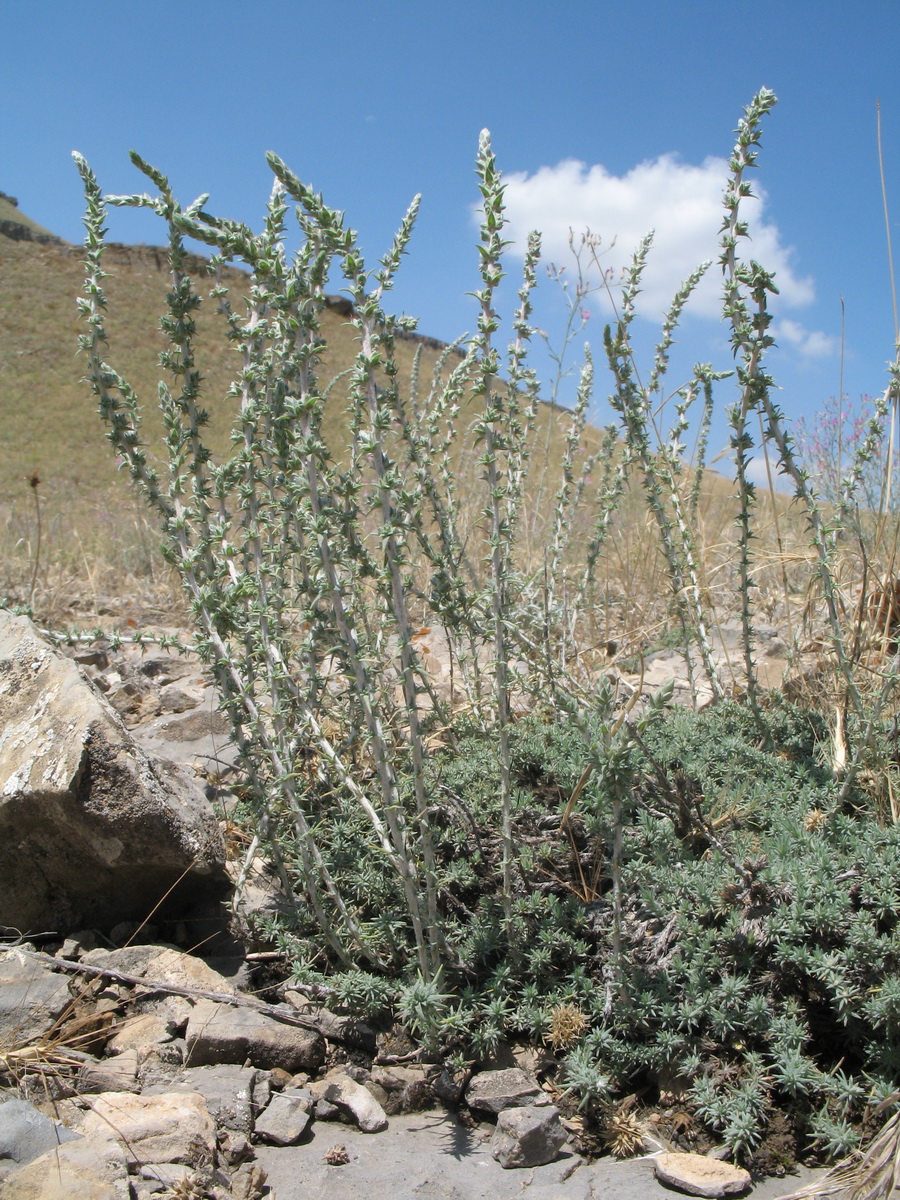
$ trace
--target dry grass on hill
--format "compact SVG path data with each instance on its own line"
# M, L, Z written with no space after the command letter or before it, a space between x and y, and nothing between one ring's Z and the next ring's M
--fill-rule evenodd
M117 468L88 386L82 381L83 365L77 350L80 320L75 304L84 283L81 247L19 242L0 237L0 382L4 436L0 443L0 541L3 565L0 590L16 600L28 599L37 544L36 498L41 504L41 548L33 600L37 609L54 613L68 590L86 599L123 588L158 593L162 575L163 597L171 585L156 546L156 529ZM147 447L163 456L162 429L156 408L159 354L166 343L157 323L164 310L168 281L164 252L152 246L111 246L106 255L110 358L134 387L144 409ZM208 299L198 314L197 359L204 375L204 403L210 411L209 441L215 454L227 453L237 403L228 393L238 364L221 319ZM329 346L319 373L323 383L350 367L356 350L354 331L338 308L328 308L322 315L322 333ZM431 338L399 338L397 356L402 386L408 381L417 350L421 348L420 379L429 380L441 349ZM546 458L552 471L561 458L563 413L547 408L540 411L535 436L536 455ZM338 385L327 412L325 435L338 459L348 441ZM223 280L239 296L247 277L234 268L223 272ZM209 283L199 258L193 263L198 290L205 294ZM473 460L463 471L477 472L471 443L465 454ZM594 446L600 435L591 430L587 439Z
M137 623L179 623L187 620L177 582L160 557L156 524L115 464L77 355L79 319L75 301L83 285L81 247L0 239L0 383L4 434L0 448L0 592L15 602L31 600L38 615L56 623L74 623L86 616ZM618 512L600 571L600 605L591 640L616 640L626 653L664 643L670 618L668 585L653 523L636 479ZM169 284L164 252L155 247L112 246L106 256L111 359L134 386L145 410L147 443L164 451L155 400L163 338L158 326ZM816 606L804 520L787 497L761 494L757 525L757 617L796 635L805 615L815 618ZM738 508L730 480L708 471L698 511L701 577L716 621L732 620L736 611L734 519ZM227 451L236 402L228 393L236 363L221 320L208 300L198 314L197 358L204 375L204 402L211 412L210 443L217 454ZM555 481L562 451L566 413L547 407L541 409L534 439L534 483L526 513L523 551L534 571L541 569ZM320 374L325 380L350 366L355 351L354 330L334 307L321 318L329 350ZM461 492L475 494L479 469L471 439L461 438ZM337 458L346 444L346 423L339 399L327 411L326 434ZM401 387L408 380L419 340L398 341ZM427 381L438 358L437 344L422 338L421 378ZM247 276L230 268L224 281L239 295ZM198 289L205 294L208 287L199 258L195 263ZM587 429L588 449L598 446L599 431ZM847 581L859 575L850 553ZM480 511L468 515L476 537ZM41 503L40 545L36 503Z

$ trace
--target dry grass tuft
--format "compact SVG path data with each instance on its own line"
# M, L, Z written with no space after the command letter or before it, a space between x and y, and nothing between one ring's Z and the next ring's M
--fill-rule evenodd
M603 1135L603 1142L609 1152L619 1159L633 1158L645 1150L645 1134L640 1121L632 1108L632 1098L628 1098L611 1111Z
M566 1049L586 1033L590 1023L586 1015L574 1004L566 1002L555 1005L549 1014L548 1030L544 1040L556 1050Z

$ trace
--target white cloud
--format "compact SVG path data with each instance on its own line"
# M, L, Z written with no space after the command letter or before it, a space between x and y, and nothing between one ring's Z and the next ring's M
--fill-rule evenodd
M725 159L709 157L699 166L682 163L674 154L667 154L640 164L618 177L603 167L569 159L531 174L515 173L505 176L507 230L516 252L523 253L528 232L536 228L542 232L543 261L570 265L569 236L573 230L577 241L585 228L601 238L601 263L617 275L629 262L639 242L652 228L655 232L639 300L639 313L656 319L666 310L679 286L705 258L714 262L690 304L691 312L719 319L722 278L719 262L718 234L723 215L722 198L729 170ZM809 304L814 298L813 280L799 276L792 267L793 249L784 245L777 226L765 219L765 193L743 202L742 213L750 222L751 241L743 240L743 256L753 258L775 271L782 304L795 307Z
M788 319L782 319L773 325L773 335L779 343L793 347L805 358L814 359L824 358L833 356L839 348L839 339L819 331L810 331L795 321Z

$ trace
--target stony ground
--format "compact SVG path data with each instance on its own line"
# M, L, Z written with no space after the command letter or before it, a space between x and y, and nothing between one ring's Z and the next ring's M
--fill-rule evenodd
M0 1099L0 1198L80 1195L83 1200L140 1200L152 1196L197 1200L201 1197L284 1200L431 1197L447 1200L587 1200L615 1196L628 1200L672 1193L659 1179L660 1154L677 1148L649 1129L643 1158L628 1162L582 1160L570 1136L578 1128L526 1053L467 1078L452 1078L413 1059L398 1064L383 1036L322 1009L288 987L267 994L268 1007L252 997L253 974L266 959L203 958L173 948L151 920L142 929L126 922L107 939L85 931L60 944L50 936L0 951L0 1065L6 1085ZM149 755L179 762L193 773L227 817L233 755L212 688L196 660L154 648L93 646L68 651ZM687 700L684 660L676 651L662 650L646 659L642 675L620 672L622 686L653 689L674 677L677 699ZM766 682L777 683L786 664L783 644L774 630L760 632ZM806 1171L799 1179L750 1181L753 1196L775 1197L811 1177ZM725 669L736 657L736 631L719 634L715 653ZM261 868L251 878L248 902L264 906L270 884ZM437 681L444 674L440 638L432 637L426 653ZM706 1181L704 1194L721 1194L722 1181ZM705 1159L709 1174L726 1168L718 1159Z

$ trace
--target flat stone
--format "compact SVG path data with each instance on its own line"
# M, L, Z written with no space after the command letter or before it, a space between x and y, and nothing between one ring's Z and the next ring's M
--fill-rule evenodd
M80 1138L79 1134L47 1116L25 1100L11 1098L0 1105L0 1177L5 1174L7 1168L24 1165L62 1144Z
M197 1003L191 1014L186 1033L189 1066L197 1066L221 1063L246 1063L265 1069L280 1068L293 1075L301 1071L315 1072L325 1058L325 1041L315 1032L281 1022L252 1008L241 1008L203 1000Z
M496 1114L508 1108L549 1104L547 1097L536 1080L517 1067L501 1070L479 1072L473 1077L466 1090L465 1099L471 1108Z
M280 1146L295 1145L303 1136L312 1120L312 1104L309 1098L301 1093L288 1089L281 1093L275 1093L266 1108L256 1119L255 1131L258 1139Z
M139 1165L158 1162L181 1163L197 1167L209 1165L214 1159L216 1141L215 1126L202 1096L197 1093L170 1093L148 1096L111 1092L92 1097L90 1111L84 1115L80 1123L80 1131L87 1136L110 1131L121 1140L129 1160Z
M496 1131L491 1139L491 1150L494 1158L506 1169L536 1167L552 1162L565 1142L568 1135L560 1122L558 1109L550 1105L537 1107L532 1106L509 1108L499 1113Z
M270 1092L268 1084L261 1072L255 1068L225 1064L213 1066L193 1067L185 1070L179 1079L164 1087L149 1089L151 1093L155 1091L177 1091L196 1092L204 1097L209 1112L218 1127L249 1138L253 1131L256 1112L265 1107L269 1100Z
M202 959L171 947L150 944L129 946L113 951L96 950L86 955L84 961L90 965L111 969L150 980L198 991L233 994L236 990L232 982L211 967ZM195 1003L190 999L161 991L145 994L135 1001L131 1008L138 1014L152 1013L161 1020L169 1038L184 1033ZM149 1024L140 1031L147 1035L143 1048L159 1043L159 1039ZM141 1045L134 1041L112 1039L113 1053L119 1045Z
M83 961L87 964L182 987L233 994L236 989L231 981L208 965L203 959L166 945L143 944L125 947L115 950L94 950L84 955Z
M752 1181L749 1172L739 1167L703 1155L681 1152L667 1152L656 1156L653 1163L658 1180L689 1194L712 1198L740 1194L750 1187Z
M171 1041L173 1036L169 1021L161 1014L148 1012L125 1019L117 1025L113 1034L107 1043L106 1050L108 1054L117 1055L134 1049L143 1056L151 1050Z
M0 1196L7 1200L129 1200L130 1194L126 1157L122 1148L107 1130L98 1136L70 1141L51 1150L5 1177L0 1184Z
M84 1063L79 1072L77 1088L78 1093L95 1093L117 1091L140 1092L140 1084L138 1080L139 1057L136 1049L130 1048L114 1057Z

